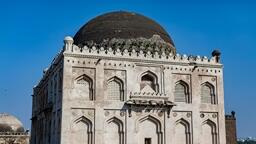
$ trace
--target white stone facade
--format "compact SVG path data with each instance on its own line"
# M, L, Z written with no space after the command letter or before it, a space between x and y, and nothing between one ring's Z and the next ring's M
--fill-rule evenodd
M57 143L66 144L226 144L225 133L224 100L223 85L223 68L219 61L219 57L215 56L211 58L196 56L197 57L175 54L168 55L148 52L147 53L124 50L123 51L117 50L113 51L112 48L106 48L86 47L80 48L73 43L72 37L66 37L64 41L65 42L64 49L56 56L49 69L45 70L43 78L38 85L34 88L32 125L31 140L31 144L53 144Z

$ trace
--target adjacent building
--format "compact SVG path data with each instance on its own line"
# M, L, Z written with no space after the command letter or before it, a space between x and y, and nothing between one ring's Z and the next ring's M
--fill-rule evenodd
M237 137L236 122L236 118L234 110L233 112L232 110L231 114L225 116L226 118L225 122L226 126L226 144L237 144Z
M29 140L30 136L29 131L24 129L23 124L15 117L9 114L5 113L0 113L0 144L29 144Z
M92 19L79 30L74 37L65 37L63 49L57 55L48 69L44 70L44 74L38 85L34 87L32 117L31 144L226 144L225 118L224 111L223 66L220 62L220 51L214 50L211 57L179 54L172 39L162 26L151 19L139 14L129 12L119 11L104 14Z

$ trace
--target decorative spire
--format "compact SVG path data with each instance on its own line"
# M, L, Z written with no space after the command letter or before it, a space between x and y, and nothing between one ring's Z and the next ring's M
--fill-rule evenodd
M220 51L216 49L216 51L215 49L212 53L212 56L215 57L215 60L218 64L220 62L220 58L221 52Z
M72 37L71 36L67 36L64 38L64 42L65 46L64 44L65 51L73 51L72 48L73 43L74 41Z

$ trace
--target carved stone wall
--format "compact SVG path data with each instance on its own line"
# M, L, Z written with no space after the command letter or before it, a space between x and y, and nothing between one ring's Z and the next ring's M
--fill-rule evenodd
M74 143L97 144L145 144L145 141L155 144L226 144L225 129L223 81L222 65L216 61L216 57L209 58L198 56L191 56L168 53L157 52L149 50L137 51L134 46L127 48L109 47L88 45L81 48L66 40L63 51L56 60L63 62L53 66L48 70L43 79L48 83L55 77L50 73L59 65L63 65L63 84L61 90L60 104L54 103L52 109L47 109L51 116L51 129L52 133L51 138L56 138L56 141L51 141L50 143L70 144ZM41 93L36 93L33 99L35 110L33 113L35 119L34 124L42 129L45 118L42 105L37 105L41 100ZM208 103L202 103L201 97L202 91L201 87L205 84L212 86L211 96L214 96L214 102ZM180 88L175 88L179 83L183 86L184 93L181 93ZM39 90L46 86L45 82L41 82L38 87ZM182 95L182 101L175 99L175 94ZM60 127L60 131L59 138L54 130ZM37 139L44 139L44 137L36 138ZM36 134L41 134L38 130Z

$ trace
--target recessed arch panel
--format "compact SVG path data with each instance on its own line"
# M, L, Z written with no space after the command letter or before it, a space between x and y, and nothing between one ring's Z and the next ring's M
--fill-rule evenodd
M191 100L189 92L189 85L185 82L181 80L175 83L174 92L174 101L176 102L191 103Z
M115 77L110 78L107 82L107 99L110 100L117 100L124 101L124 84L122 80L115 76Z
M215 90L214 86L210 83L208 82L206 82L202 84L201 87L201 102L204 103L217 104L217 98L216 100Z

